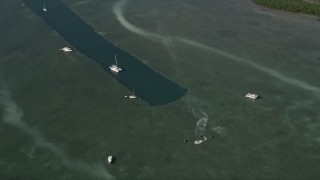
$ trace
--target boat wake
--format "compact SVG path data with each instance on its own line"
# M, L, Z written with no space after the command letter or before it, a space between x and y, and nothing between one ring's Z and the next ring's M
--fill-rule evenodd
M197 121L195 131L195 135L200 139L198 139L193 143L197 144L201 144L201 143L206 141L207 139L206 135L205 137L206 128L208 121L208 116L205 112L200 109L199 110L198 114L199 113L198 117L200 114L200 119Z
M195 119L197 119L196 126L194 130L195 135L196 139L194 142L196 144L200 144L206 141L207 139L206 134L206 130L209 118L207 114L201 109L199 104L196 104L196 100L191 96L189 94L186 98L186 100L187 104L192 111L192 113Z
M3 113L2 117L3 121L7 124L15 127L27 134L33 138L35 144L40 147L48 150L55 154L63 163L66 166L71 169L74 169L87 174L95 178L104 179L115 179L111 174L107 172L103 164L104 163L93 164L91 165L79 159L71 159L67 157L63 149L60 148L54 144L48 141L39 130L28 125L26 122L22 121L23 115L23 111L15 102L10 95L9 91L2 87L0 87L0 108L3 108Z
M200 136L204 135L206 126L207 126L208 119L208 115L204 112L201 110L202 117L198 120L200 121L197 121L195 130L195 134L199 136Z
M167 44L169 44L171 40L172 39L168 37L170 36L165 36L161 35L151 32L147 31L136 26L130 23L125 19L124 14L124 7L125 7L128 0L121 0L119 1L118 1L114 4L113 11L114 12L117 19L121 24L123 26L127 29L134 33L144 37L148 39L153 41L162 43ZM166 43L167 42L169 43Z
M124 15L124 8L129 0L121 0L114 3L113 11L117 19L121 24L125 28L134 33L144 37L150 40L158 42L168 46L175 47L171 45L181 43L185 45L203 50L209 52L214 53L227 58L231 60L245 64L279 80L283 82L303 89L309 91L313 92L318 98L320 94L320 88L312 85L304 81L297 79L289 77L277 71L270 68L254 62L247 59L236 56L231 53L226 52L221 50L201 43L196 41L180 37L174 37L162 35L145 30L134 25L127 21Z

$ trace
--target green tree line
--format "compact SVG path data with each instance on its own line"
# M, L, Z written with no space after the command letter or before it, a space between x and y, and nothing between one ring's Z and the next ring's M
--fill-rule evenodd
M293 12L300 12L302 13L315 15L320 17L320 4L313 3L307 2L303 0L253 0L258 4L272 8L290 11Z

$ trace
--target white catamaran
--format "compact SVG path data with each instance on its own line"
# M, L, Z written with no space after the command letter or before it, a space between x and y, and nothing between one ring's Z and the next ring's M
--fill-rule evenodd
M244 96L247 98L254 99L258 99L259 97L259 95L251 93L248 93Z
M61 51L66 52L70 52L74 51L70 48L68 47L64 47L60 49Z
M109 67L111 70L112 71L117 73L123 70L122 69L122 68L119 67L117 63L116 54L115 57L115 62L116 64Z

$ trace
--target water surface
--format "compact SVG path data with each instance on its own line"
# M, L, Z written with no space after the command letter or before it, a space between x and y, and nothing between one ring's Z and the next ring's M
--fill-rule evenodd
M48 0L44 2L48 11L44 13L42 2L37 0L25 0L25 3L36 13L61 35L75 48L95 61L108 71L110 71L108 67L115 63L114 60L114 55L116 54L118 58L118 65L125 70L118 74L112 74L118 81L130 90L134 89L136 94L151 105L162 105L176 100L183 96L187 91L186 89L171 81L169 79L154 71L137 59L128 53L115 46L100 35L96 33L94 29L79 17L60 0Z

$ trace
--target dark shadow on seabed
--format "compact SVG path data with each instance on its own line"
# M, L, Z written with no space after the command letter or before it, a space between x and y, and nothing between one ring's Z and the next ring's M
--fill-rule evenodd
M92 27L85 22L63 3L59 0L49 0L45 1L48 12L43 12L43 1L33 0L24 0L24 1L28 7L42 18L50 26L68 41L72 46L92 59L102 66L105 69L114 63L114 55L117 54L118 63L124 70L124 72L117 75L111 74L114 77L122 84L130 90L135 89L136 94L151 105L163 105L174 101L182 97L187 91L187 90L158 73L154 71L136 58L126 52L115 46L103 37L96 33Z

